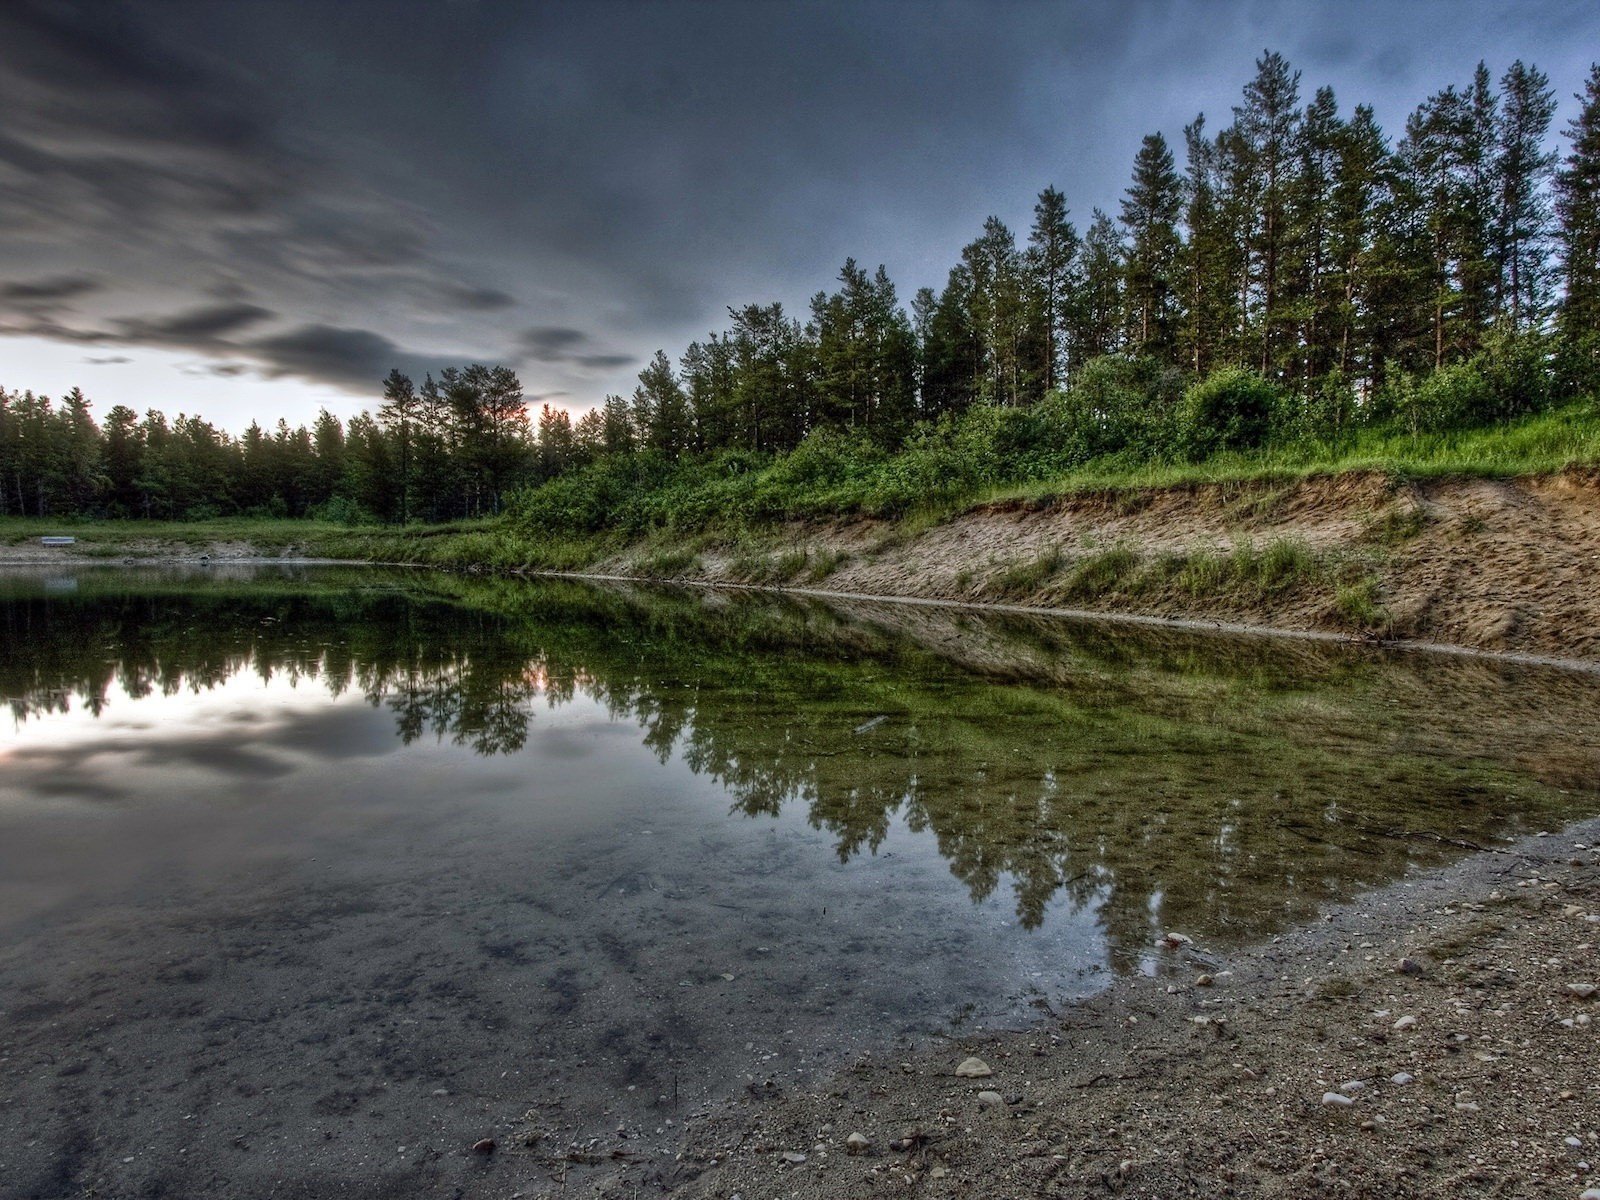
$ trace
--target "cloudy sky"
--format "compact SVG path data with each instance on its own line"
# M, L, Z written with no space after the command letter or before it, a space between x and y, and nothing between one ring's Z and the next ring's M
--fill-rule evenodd
M0 385L58 393L77 383L98 403L199 412L234 430L253 418L307 420L323 405L345 416L369 405L390 366L414 373L471 360L514 364L532 396L584 409L609 390L625 390L648 354L725 326L727 305L778 299L799 310L847 256L887 265L903 296L941 278L990 212L1025 232L1036 191L1061 186L1081 225L1095 204L1114 211L1141 134L1160 128L1172 141L1200 110L1220 126L1264 47L1282 50L1303 73L1304 92L1332 83L1344 108L1368 100L1392 134L1418 99L1487 61L1497 76L1519 55L1550 74L1566 114L1600 43L1600 6L1590 0L1313 2L764 3L760 0L513 3L490 0L3 0L0 16Z

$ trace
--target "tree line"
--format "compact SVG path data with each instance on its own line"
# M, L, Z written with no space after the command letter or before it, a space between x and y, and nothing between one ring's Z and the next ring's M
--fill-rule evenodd
M658 350L629 397L612 395L577 419L548 404L531 420L519 381L509 368L474 365L415 382L395 370L385 381L381 407L344 425L325 412L312 427L228 436L200 419L112 409L101 428L76 389L60 402L0 390L0 512L184 516L213 512L362 513L393 521L497 513L511 492L598 460L646 450L668 460L723 451L781 454L820 430L844 431L889 451L926 426L981 408L1030 408L1049 395L1090 387L1085 419L1103 430L1119 422L1095 381L1120 373L1168 408L1186 384L1202 387L1192 411L1215 435L1188 438L1200 448L1236 445L1239 414L1284 395L1324 435L1363 419L1484 423L1593 387L1600 376L1600 65L1592 67L1560 152L1550 149L1557 105L1546 75L1518 60L1496 81L1486 65L1421 101L1392 139L1366 104L1343 113L1330 87L1303 96L1300 76L1279 53L1265 52L1225 127L1213 132L1202 114L1184 128L1180 159L1160 132L1143 138L1116 215L1094 208L1080 231L1060 190L1041 191L1024 238L991 216L938 289L922 288L904 306L886 272L846 260L833 289L816 293L803 320L776 303L729 308L730 327L689 344L676 362Z

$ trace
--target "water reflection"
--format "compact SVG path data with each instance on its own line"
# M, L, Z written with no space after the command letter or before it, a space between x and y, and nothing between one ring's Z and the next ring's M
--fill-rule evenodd
M393 717L392 739L330 707L267 731L190 731L181 753L213 770L247 777L271 773L273 743L335 759L437 739L492 757L522 753L541 710L587 700L633 728L661 763L677 760L725 788L733 812L761 818L799 807L846 861L876 852L897 820L928 836L976 901L1009 887L1019 922L1037 928L1059 904L1096 912L1115 964L1134 962L1162 924L1221 939L1257 935L1445 853L1600 806L1600 683L1588 675L1439 657L1395 657L1352 648L1225 638L891 606L838 606L759 598L323 569L220 576L84 572L74 592L26 575L0 582L0 692L16 724L1 736L34 755L33 785L110 801L116 788L30 745L29 723L49 714L137 710L142 698L203 692L245 675L362 700Z

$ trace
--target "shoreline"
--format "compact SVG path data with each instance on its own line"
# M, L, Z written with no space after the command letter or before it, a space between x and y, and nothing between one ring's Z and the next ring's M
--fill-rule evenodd
M988 600L840 590L816 587L677 576L658 576L612 572L518 569L497 572L507 577L560 579L657 587L749 592L779 596L791 595L830 601L859 602L1051 618L1071 621L1187 631L1214 635L1359 646L1394 652L1434 654L1600 675L1600 660L1409 638L1368 636L1325 629L1288 627L1230 620ZM471 568L379 559L249 554L226 556L167 554L117 557L94 554L7 553L17 548L0 546L0 571L68 564L73 567L369 566L460 573Z
M1032 1030L953 1039L947 1046L857 1061L817 1088L732 1100L685 1126L682 1149L665 1167L627 1167L599 1185L598 1195L619 1200L646 1188L691 1198L923 1196L1183 1196L1298 1197L1318 1195L1573 1197L1600 1183L1600 997L1576 994L1600 981L1600 818L1588 818L1554 834L1536 834L1403 879L1325 912L1322 919L1228 956L1174 938L1154 976L1128 978L1045 1017ZM961 1079L954 1070L971 1056L993 1074ZM869 1142L853 1152L853 1133Z

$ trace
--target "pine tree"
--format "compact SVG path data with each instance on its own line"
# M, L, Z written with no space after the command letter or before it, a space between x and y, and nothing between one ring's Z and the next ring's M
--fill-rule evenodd
M1147 134L1136 157L1132 184L1125 193L1120 216L1128 237L1125 253L1126 302L1129 319L1129 347L1135 353L1171 361L1175 351L1174 300L1179 239L1177 225L1182 207L1182 188L1172 155L1162 134Z
M1567 133L1571 147L1556 181L1556 206L1559 217L1560 267L1565 287L1558 320L1562 334L1572 348L1583 354L1592 370L1600 366L1600 64L1592 65L1584 91L1576 96L1580 104L1579 114L1568 122Z
M1333 335L1334 355L1331 367L1347 380L1373 371L1369 344L1363 336L1364 324L1370 312L1381 225L1382 204L1389 189L1391 154L1371 106L1359 105L1342 129L1333 189L1329 254L1333 293L1336 300Z
M650 363L640 373L633 404L635 422L642 432L645 444L675 459L690 445L691 423L687 400L665 353L658 350Z
M636 427L628 403L620 394L608 394L604 399L601 412L603 424L602 445L605 454L621 454L631 452L637 444Z
M1496 170L1500 196L1499 221L1502 303L1513 334L1540 326L1549 298L1549 274L1544 264L1552 231L1547 185L1558 157L1543 146L1556 108L1547 75L1517 60L1502 78L1502 108L1499 119Z
M1118 332L1121 307L1122 243L1112 219L1098 208L1093 211L1082 247L1082 268L1073 306L1070 355L1081 365L1093 358L1112 353L1121 347Z
M1235 242L1226 226L1222 196L1224 184L1221 174L1222 152L1217 142L1207 138L1203 113L1185 128L1186 164L1183 191L1183 217L1188 236L1180 245L1179 266L1182 282L1181 358L1189 370L1200 376L1211 371L1234 317Z
M1059 386L1073 365L1065 360L1067 320L1073 284L1072 274L1079 247L1078 234L1070 221L1064 194L1052 187L1047 187L1038 195L1025 263L1040 310L1040 323L1044 339L1042 386L1047 392Z
M1299 72L1292 71L1282 55L1269 50L1256 62L1257 76L1244 88L1244 104L1234 107L1235 121L1232 143L1246 186L1239 188L1241 204L1236 210L1248 218L1244 240L1250 262L1245 292L1252 278L1260 287L1254 340L1259 346L1259 369L1265 374L1274 368L1281 316L1280 312L1279 277L1289 237L1287 210L1297 158L1297 140L1300 131Z
M414 426L417 422L420 404L412 380L394 367L384 382L382 403L378 417L381 426L393 441L399 472L397 482L399 518L403 524L409 519L412 488Z
M1026 314L1022 260L1010 229L994 215L985 220L982 234L963 249L961 258L971 284L968 294L968 322L976 338L979 351L978 372L976 382L977 399L1004 406L1018 403L1028 382L1023 377Z
M1334 201L1345 140L1344 122L1340 119L1332 88L1321 87L1304 110L1299 165L1289 205L1289 216L1295 250L1288 279L1292 300L1286 306L1286 317L1298 331L1299 357L1292 374L1303 382L1320 377L1334 366L1334 339L1340 300L1334 263L1336 216Z

